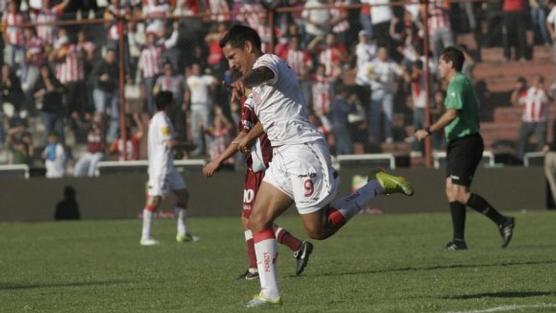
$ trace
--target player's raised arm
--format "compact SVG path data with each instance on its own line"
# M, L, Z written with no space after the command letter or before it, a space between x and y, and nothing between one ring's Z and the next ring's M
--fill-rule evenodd
M246 153L250 152L250 148L254 142L258 137L264 133L264 130L262 125L260 122L256 122L258 123L242 138L238 141L237 142L239 151Z

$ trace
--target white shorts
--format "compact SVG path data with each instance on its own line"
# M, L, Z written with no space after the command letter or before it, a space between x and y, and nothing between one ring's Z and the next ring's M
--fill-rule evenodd
M329 204L335 198L339 184L339 178L332 166L330 154L328 147L324 141L317 141L303 144L279 146L273 149L273 158L263 180L279 189L294 200L299 214L307 214L315 212Z
M150 177L147 186L147 192L149 196L158 196L165 197L172 191L186 189L186 185L180 173L179 174L175 168L166 174L152 177Z

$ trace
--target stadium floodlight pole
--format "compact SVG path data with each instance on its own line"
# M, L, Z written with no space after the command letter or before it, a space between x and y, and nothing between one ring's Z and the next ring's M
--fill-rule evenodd
M431 123L430 106L430 70L429 63L430 65L430 60L429 56L430 50L429 42L430 38L428 21L429 17L429 0L420 0L424 15L424 21L423 25L424 29L424 54L425 58L424 67L424 71L425 79L424 84L425 94L424 123L426 127L430 127ZM426 167L430 168L433 164L432 159L432 151L431 138L429 135L425 140L424 144L425 146L425 163Z
M122 142L123 140L122 149L123 156L124 161L127 160L128 153L127 152L127 143L126 145L128 135L126 130L125 101L125 65L124 67L125 60L124 25L124 16L119 16L117 21L118 25L118 34L119 32L118 46L119 54L118 52L119 60L119 105L120 131Z

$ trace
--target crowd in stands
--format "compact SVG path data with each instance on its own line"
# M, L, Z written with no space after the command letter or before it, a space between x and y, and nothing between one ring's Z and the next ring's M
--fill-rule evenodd
M553 29L547 29L547 19L556 22L556 13L549 14L555 0L504 0L499 3L489 2L450 3L446 1L431 0L428 7L413 4L391 7L388 0L292 0L284 1L226 0L96 0L83 1L27 0L1 0L3 61L0 76L0 163L45 165L49 177L67 176L68 160L75 164L71 171L75 176L95 175L96 164L102 160L135 160L145 158L145 132L149 117L153 112L153 97L160 90L170 90L177 103L170 115L179 138L193 142L195 148L179 156L186 158L214 157L227 145L237 129L239 106L229 102L229 91L223 82L230 82L232 76L219 45L219 39L231 23L244 23L256 29L262 38L264 51L272 51L285 60L298 73L311 119L326 136L334 154L379 152L384 144L411 142L414 155L423 154L423 145L412 141L412 130L423 127L425 119L425 87L424 24L428 24L431 50L429 68L431 74L430 109L433 120L442 114L444 88L435 73L435 59L443 48L455 44L458 35L466 32L473 35L477 49L466 51L467 61L464 71L472 80L473 66L479 60L481 47L503 44L505 61L530 59L533 42L526 38L526 29L535 31L537 44L549 45L555 37ZM127 134L125 141L120 131L120 90L124 85ZM300 8L292 12L283 12L275 14L275 29L270 29L269 10L286 6ZM434 134L433 149L443 149L443 135ZM61 20L79 21L67 26L43 24ZM364 3L362 9L348 10L341 5ZM123 52L118 42L123 35L124 39ZM126 84L120 86L120 69ZM424 10L428 10L428 20L424 20ZM120 67L120 53L124 61ZM272 46L273 33L276 45ZM191 16L204 14L201 18Z

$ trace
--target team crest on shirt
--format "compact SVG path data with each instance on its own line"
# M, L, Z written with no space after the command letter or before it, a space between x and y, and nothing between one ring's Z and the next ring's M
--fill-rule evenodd
M455 97L456 95L455 91L454 93L453 91L451 94L452 97Z
M170 128L168 127L162 127L161 130L161 134L164 136L169 136L170 134Z

